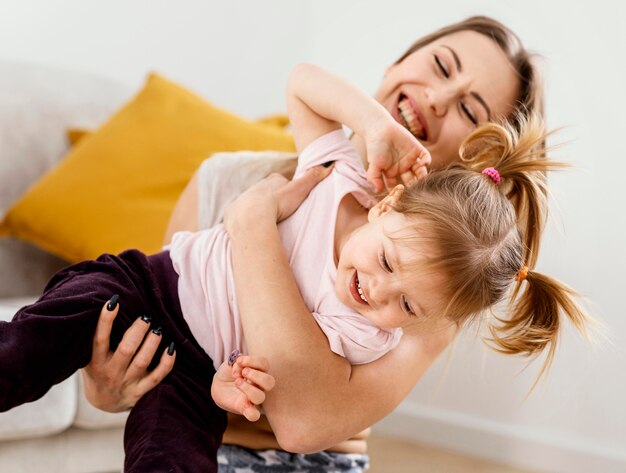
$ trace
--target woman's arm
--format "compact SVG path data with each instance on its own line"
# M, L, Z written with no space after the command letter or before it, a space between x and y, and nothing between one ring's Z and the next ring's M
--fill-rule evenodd
M250 354L266 356L272 368L271 373L276 378L276 387L268 395L264 404L264 410L279 443L285 450L306 453L325 449L357 433L390 413L407 394L421 376L452 338L454 330L424 335L405 334L399 346L379 360L367 365L352 366L343 358L331 352L327 340L303 302L286 257L275 223L276 215L259 205L263 194L255 195L247 193L247 198L238 200L226 223L232 242L233 267L239 307Z
M199 206L198 199L198 171L196 171L179 197L170 218L164 237L164 245L170 244L173 234L179 231L196 231L199 229L198 216L198 210Z

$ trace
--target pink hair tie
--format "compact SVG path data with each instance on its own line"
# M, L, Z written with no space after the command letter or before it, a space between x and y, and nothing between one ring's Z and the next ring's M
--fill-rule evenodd
M486 175L490 177L496 185L499 185L501 181L500 172L499 174L498 170L493 167L486 167L481 173Z

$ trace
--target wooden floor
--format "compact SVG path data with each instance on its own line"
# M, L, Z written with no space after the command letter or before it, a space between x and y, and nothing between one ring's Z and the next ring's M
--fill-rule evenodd
M371 467L368 473L533 473L529 471L494 463L488 461L467 456L463 454L453 453L428 447L405 440L384 436L374 432L368 442L368 448L370 457Z

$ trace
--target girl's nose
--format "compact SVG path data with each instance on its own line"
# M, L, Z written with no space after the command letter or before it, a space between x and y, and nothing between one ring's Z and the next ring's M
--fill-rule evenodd
M373 303L374 307L378 307L385 304L388 297L388 291L385 289L386 285L377 278L374 277L369 280L369 302Z

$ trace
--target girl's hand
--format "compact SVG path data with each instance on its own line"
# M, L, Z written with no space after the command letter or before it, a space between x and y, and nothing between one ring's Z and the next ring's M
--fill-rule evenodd
M427 174L426 166L431 164L431 156L427 149L406 129L390 117L378 120L373 124L367 127L365 134L366 151L369 165L367 173L368 179L375 187L378 192L382 191L385 187L389 189L395 187L399 178L407 188Z
M265 401L266 393L273 389L275 382L274 377L268 373L270 364L266 358L255 356L239 356L233 365L229 367L228 360L224 361L214 376L211 391L212 398L220 408L233 413L245 416L247 420L255 423L261 416L260 405Z
M244 192L234 201L226 206L224 213L224 225L231 237L241 221L259 221L264 222L269 221L277 223L289 217L302 203L315 186L331 173L333 166L325 167L320 165L309 169L300 177L291 181L280 174L273 173Z
M150 328L149 322L139 317L125 333L115 352L109 352L111 328L119 309L116 299L111 311L106 308L112 300L103 305L93 341L92 360L82 371L85 397L95 407L110 412L121 412L132 408L143 395L161 382L173 368L176 355L175 351L170 354L166 350L162 355L158 366L148 373L147 369L155 354L162 337L151 332L146 335Z

